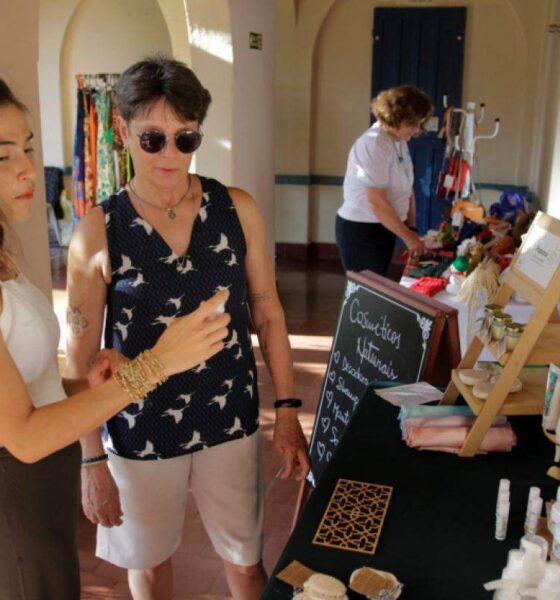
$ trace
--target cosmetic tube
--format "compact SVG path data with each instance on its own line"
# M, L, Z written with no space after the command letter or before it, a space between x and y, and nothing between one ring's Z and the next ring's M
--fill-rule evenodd
M524 550L532 544L538 546L540 549L540 555L542 560L547 561L549 545L547 540L543 536L537 535L527 534L521 538L520 545L520 549Z
M503 499L498 502L496 513L496 518L495 539L501 541L506 539L507 530L509 515L510 507L510 503L508 499Z
M545 567L544 574L537 591L537 600L560 600L560 564L548 563Z
M560 526L556 526L556 527L553 533L553 539L552 554L556 559L560 560Z
M497 501L496 506L496 512L498 512L499 507L501 503L505 501L509 502L510 500L510 494L509 489L503 489L498 491Z
M560 501L556 501L552 505L549 516L549 520L548 527L549 525L549 530L552 535L556 527L560 526Z
M534 486L530 488L526 512L526 516L524 525L527 530L529 521L531 509L531 504L534 499L540 497L541 491L539 487Z
M556 441L555 453L554 462L559 462L560 460L560 419L559 417L555 430L555 443ZM559 382L559 386L560 388L560 384Z
M543 500L540 496L531 500L528 520L527 523L527 533L532 535L536 534L538 528L539 520L541 516L543 504Z
M493 587L496 591L493 597L496 600L515 600L519 597L518 592L523 576L523 569L522 565L524 556L524 552L520 550L515 549L509 551L507 564L502 573L502 579L498 582L498 587ZM488 589L493 589L488 587L484 586Z
M560 414L560 367L550 363L547 384L544 401L543 418L542 424L544 429L550 430L554 430L557 424Z
M509 494L510 488L510 480L504 478L499 480L499 484L498 493L507 491ZM559 490L560 490L560 486L559 485ZM560 495L560 491L559 492Z
M538 585L543 575L546 562L542 557L542 553L540 545L530 541L525 541L522 548L524 553L523 560L523 582L526 586L536 588Z

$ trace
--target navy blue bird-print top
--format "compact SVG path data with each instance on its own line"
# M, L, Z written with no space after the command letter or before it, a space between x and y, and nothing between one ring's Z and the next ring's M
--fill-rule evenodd
M106 424L105 441L108 450L129 459L163 459L190 453L254 433L258 427L258 395L255 363L248 326L247 284L244 266L246 242L237 213L226 187L215 180L201 177L203 193L201 206L193 225L190 243L185 256L178 257L153 227L139 216L123 188L100 204L104 210L112 280L107 291L107 311L105 327L105 346L115 349L131 359L153 345L174 317L191 312L222 287L231 291L226 308L231 318L224 350L191 370L174 376L148 396L144 402L131 404Z

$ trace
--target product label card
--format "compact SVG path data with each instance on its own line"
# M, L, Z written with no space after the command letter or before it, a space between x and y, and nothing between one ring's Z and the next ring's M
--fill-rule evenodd
M529 232L528 237L524 240L521 253L514 267L520 272L543 288L547 287L550 281L560 264L560 236L550 232L538 225L534 225Z

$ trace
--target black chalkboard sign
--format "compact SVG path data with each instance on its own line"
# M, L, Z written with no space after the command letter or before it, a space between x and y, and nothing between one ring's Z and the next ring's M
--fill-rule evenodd
M309 479L313 486L330 460L367 385L373 381L412 383L426 377L432 370L438 346L448 315L454 315L455 361L459 360L457 327L455 310L409 290L392 281L369 272L360 274L348 273L346 285L317 412L310 447L311 471Z

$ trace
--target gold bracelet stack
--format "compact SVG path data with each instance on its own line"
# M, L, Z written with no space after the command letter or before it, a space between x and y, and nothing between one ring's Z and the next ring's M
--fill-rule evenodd
M132 401L137 402L144 401L147 395L168 379L169 377L160 361L150 350L146 350L134 359L123 366L114 374L114 378L124 391L131 397ZM152 383L151 379L155 379L155 383Z

